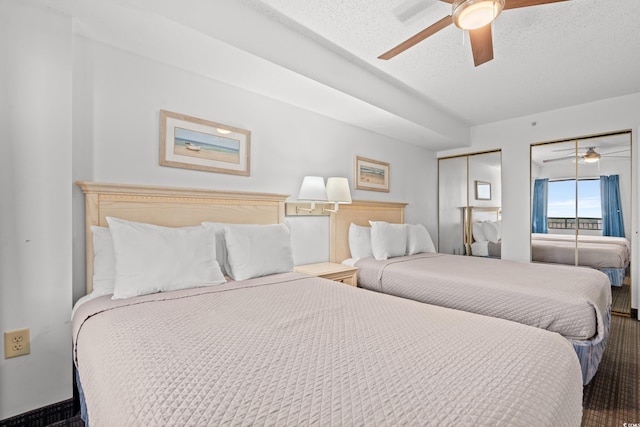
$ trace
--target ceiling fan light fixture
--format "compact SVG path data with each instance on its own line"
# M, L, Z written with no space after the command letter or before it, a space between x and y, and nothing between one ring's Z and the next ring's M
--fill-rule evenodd
M457 27L466 30L474 30L485 26L493 22L503 9L505 0L456 0L453 4L453 11L452 15L453 21Z
M593 163L597 162L600 158L600 154L595 151L596 150L589 149L582 157L585 163Z

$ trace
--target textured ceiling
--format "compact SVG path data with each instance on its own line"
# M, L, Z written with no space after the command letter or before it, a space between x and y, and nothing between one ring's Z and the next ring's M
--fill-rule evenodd
M572 0L566 2L504 11L495 22L493 32L495 60L474 68L468 37L463 31L452 25L389 61L378 60L377 56L452 12L450 4L435 0L351 0L329 1L279 0L246 0L252 7L347 58L368 71L379 73L397 85L407 87L446 112L471 125L493 122L633 93L640 92L640 0Z
M174 0L24 0L49 6L72 16L76 34L246 90L384 135L392 140L418 145L436 151L470 146L472 126L525 116L534 121L537 113L640 92L640 0L576 0L502 12L493 26L495 60L474 68L468 36L453 24L389 61L377 60L379 55L450 13L451 5L438 0Z

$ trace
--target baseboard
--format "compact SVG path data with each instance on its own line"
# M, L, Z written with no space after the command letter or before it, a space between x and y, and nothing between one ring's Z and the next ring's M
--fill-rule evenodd
M4 420L0 420L0 427L12 427L35 426L46 426L53 423L70 418L74 416L74 399L69 399L64 401L33 410Z

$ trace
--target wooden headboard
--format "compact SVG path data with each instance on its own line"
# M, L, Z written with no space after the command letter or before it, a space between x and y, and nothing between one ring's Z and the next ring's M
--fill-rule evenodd
M380 221L384 221L392 223L404 223L404 210L408 203L367 201L358 201L354 200L351 204L340 205L338 213L332 213L330 217L330 261L340 263L346 259L351 257L348 238L349 228L351 223L362 226L369 226L369 220Z
M91 225L108 226L105 217L109 216L134 221L172 227L198 225L204 221L233 223L271 224L284 222L284 201L289 196L279 194L236 192L227 192L199 189L192 189L88 182L76 182L85 194L86 269L87 293L92 292L93 264L93 247Z

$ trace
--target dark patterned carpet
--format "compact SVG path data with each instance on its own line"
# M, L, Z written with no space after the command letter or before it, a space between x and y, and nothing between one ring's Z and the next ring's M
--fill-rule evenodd
M612 312L624 313L629 314L631 305L630 304L630 285L628 280L626 280L630 277L626 277L621 287L611 286L612 300Z
M583 427L621 427L626 424L640 423L640 321L628 317L612 316L611 330L608 343L598 372L591 382L584 388L583 405ZM57 427L85 427L82 421L78 416L49 425Z
M640 423L640 322L635 319L613 315L612 319L611 330L606 349L597 374L590 383L584 388L583 403L583 426L596 427L615 426L620 427L626 424Z
M85 427L85 425L79 415L78 416L52 424L46 427Z

